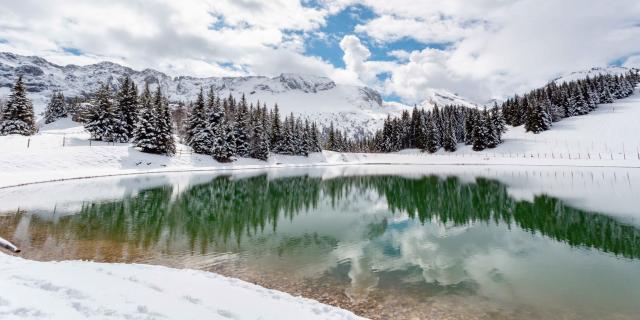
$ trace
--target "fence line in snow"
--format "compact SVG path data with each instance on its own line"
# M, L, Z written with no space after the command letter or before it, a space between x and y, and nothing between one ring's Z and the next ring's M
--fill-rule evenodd
M622 152L615 152L610 150L606 142L601 144L605 147L605 151L592 151L580 152L562 151L558 152L554 151L548 152L476 152L471 153L467 152L437 153L432 154L425 152L415 153L421 156L428 156L458 158L469 158L473 157L490 158L520 158L543 159L582 160L640 160L640 145L636 145L634 149L622 143ZM61 148L86 146L91 147L104 147L127 146L130 144L122 143L107 142L77 138L68 138L64 136L57 141L51 139L47 139L43 141L35 142L31 137L26 137L25 148L36 148L43 147L43 142L45 147L63 147ZM181 149L176 152L177 156L189 155L194 154L191 150ZM599 143L592 141L590 145L593 147ZM386 154L389 155L407 155L405 154Z

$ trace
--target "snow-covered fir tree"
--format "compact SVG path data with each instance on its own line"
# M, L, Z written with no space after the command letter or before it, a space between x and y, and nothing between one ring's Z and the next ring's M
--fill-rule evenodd
M4 108L0 117L0 135L9 135L13 134L26 135L26 136L34 134L36 131L35 117L32 102L27 98L25 86L21 76L19 76L14 86L13 86L11 94Z
M253 158L265 161L268 159L269 153L269 141L268 134L266 131L266 127L267 123L266 118L266 109L264 113L259 106L255 112L254 116L255 118L253 122L253 129L251 137L250 152L249 156Z
M110 142L114 141L114 135L117 126L119 129L122 125L116 115L114 106L112 101L111 92L109 86L105 84L101 86L95 95L95 101L88 116L87 123L85 124L85 128L91 135L92 139ZM115 137L119 139L121 137Z
M67 117L68 113L66 104L64 96L61 92L54 92L45 110L44 116L44 120L45 124L51 123L59 119Z
M456 138L454 132L453 123L449 122L445 129L444 135L443 146L444 150L445 150L449 152L453 152L457 150L457 143Z
M168 101L163 95L159 85L154 96L154 107L156 123L155 122L156 137L156 141L155 143L156 147L153 153L168 155L174 155L176 151L176 147L172 129L172 124Z
M540 101L532 101L529 103L529 107L527 111L527 121L525 124L525 128L527 132L538 133L548 130L551 126L552 121L550 116L547 111L550 103L547 98Z
M221 118L215 127L214 138L212 144L212 148L211 153L213 157L216 161L224 163L233 161L235 152L235 142L234 131L232 127L225 118Z
M277 153L281 151L280 146L281 148L280 142L282 138L282 123L280 117L279 108L277 103L272 111L271 118L270 141L270 145L273 151Z
M483 113L476 112L474 119L474 126L472 130L472 149L475 151L481 151L487 148L488 144L490 129L486 118Z
M249 133L250 129L248 115L249 117L249 112L248 108L244 94L243 93L240 103L237 107L235 118L234 128L235 132L236 154L240 157L248 157L250 153L249 147L250 147L249 137Z
M117 93L117 109L116 113L118 118L122 120L124 126L122 129L122 133L128 137L126 138L131 138L133 134L138 117L137 113L138 109L138 91L134 82L127 76L120 80L120 87Z
M338 143L336 137L336 132L332 121L328 130L328 135L327 140L325 145L325 149L331 151L338 151Z
M134 144L144 152L155 153L158 148L156 144L158 140L155 126L157 122L157 116L152 97L148 84L147 84L141 95L139 100L140 104L140 109L138 113L138 119L134 131Z
M428 116L425 120L425 129L426 146L425 151L432 153L436 152L440 147L440 140L435 118L432 116Z
M312 152L320 152L323 150L322 149L320 141L320 135L316 125L314 121L311 125L310 138L310 147L309 151Z
M195 153L204 154L210 154L211 148L211 142L213 137L209 128L209 116L205 102L203 89L201 89L192 108L186 124L186 135L185 140Z

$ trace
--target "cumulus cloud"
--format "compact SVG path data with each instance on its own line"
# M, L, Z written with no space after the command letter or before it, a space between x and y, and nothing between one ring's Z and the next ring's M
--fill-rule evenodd
M355 30L362 37L369 37L378 43L389 44L401 39L408 38L423 43L427 49L408 52L399 49L388 53L398 63L390 70L382 70L392 75L384 84L385 91L399 96L407 102L416 102L424 97L424 88L446 88L478 101L482 101L523 91L545 84L548 80L560 74L598 66L605 66L623 57L632 56L625 61L626 66L638 65L636 54L640 51L640 2L633 0L608 1L602 0L571 0L563 1L541 0L483 0L479 1L447 0L421 1L401 0L395 1L365 0L359 2L371 8L378 16L357 26ZM347 6L356 2L349 0L330 1L332 6ZM450 44L440 51L427 48L443 42ZM364 66L375 61L364 61L359 64ZM373 79L369 73L360 79Z
M109 0L48 0L3 1L0 7L0 50L39 55L61 64L72 63L84 64L106 60L121 63L134 68L155 68L173 75L219 76L256 74L276 75L282 72L296 72L329 76L338 82L369 85L410 104L424 99L426 88L444 88L480 102L533 88L560 74L621 61L627 66L638 66L640 62L640 3L636 0L476 0L433 0L427 1L405 0L279 0L269 1L247 0ZM321 58L304 53L310 39L338 44L336 55L343 55L344 67L336 66ZM329 17L344 10L352 14L355 27L332 33L323 29ZM411 39L424 46L418 49L397 46L397 41Z
M482 28L482 24L477 22L470 22L464 26L459 22L452 19L433 16L428 18L416 17L402 17L390 15L382 15L366 23L356 26L355 31L366 34L381 42L390 42L399 40L405 38L412 38L424 43L445 43L458 41L478 28Z
M183 1L157 0L130 1L126 0L97 1L65 0L45 1L25 0L21 1L5 1L0 8L0 38L4 40L0 48L18 53L39 55L59 63L74 63L83 64L105 60L122 63L135 68L156 68L173 75L185 73L202 76L233 75L240 73L273 75L281 72L302 70L312 73L329 73L333 67L316 58L302 56L303 38L287 31L304 32L320 28L327 13L325 9L304 7L299 1L289 0L274 1L234 0L187 0ZM72 48L81 55L67 53L62 48Z

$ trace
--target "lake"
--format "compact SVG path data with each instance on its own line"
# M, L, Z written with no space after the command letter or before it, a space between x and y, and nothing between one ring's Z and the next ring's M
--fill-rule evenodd
M45 260L85 259L106 262L146 263L207 270L336 305L374 319L639 319L640 311L640 171L632 169L411 166L356 166L342 167L145 175L103 178L39 184L0 190L0 235L20 246L26 259Z

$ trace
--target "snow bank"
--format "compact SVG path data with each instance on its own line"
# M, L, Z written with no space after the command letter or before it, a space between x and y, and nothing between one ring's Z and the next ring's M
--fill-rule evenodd
M108 264L76 261L56 262L34 262L0 253L0 318L5 319L160 319L282 319L363 319L347 311L322 304L316 301L292 296L288 294L268 289L242 281L206 272L184 269L175 269L157 266L121 264Z

